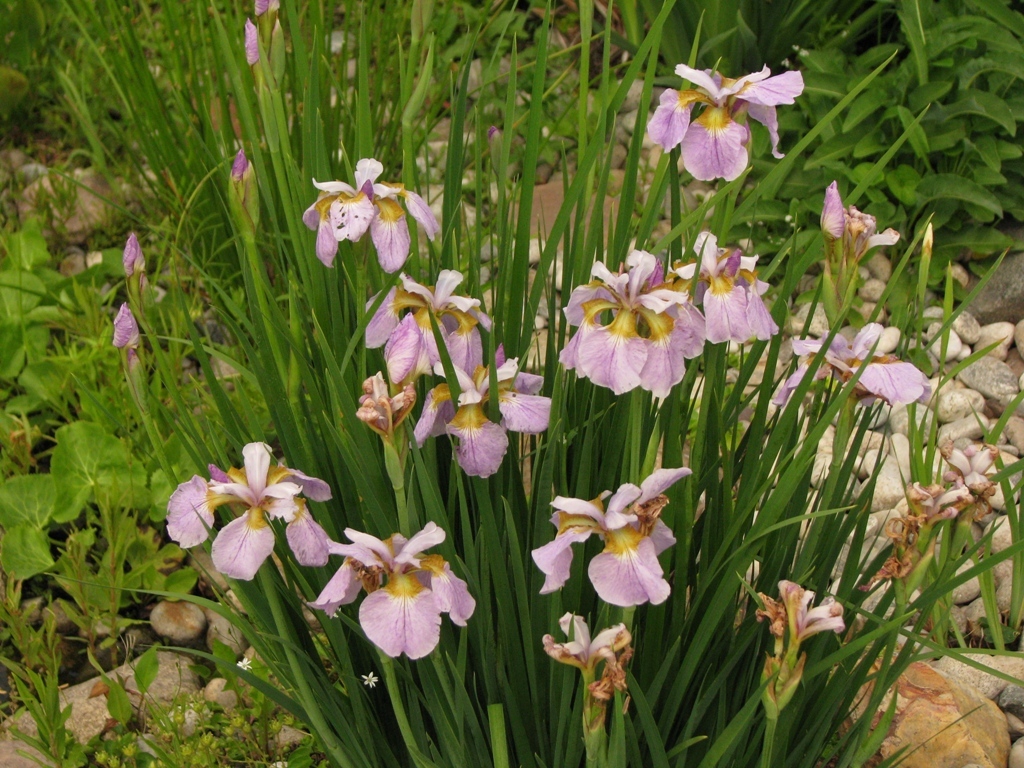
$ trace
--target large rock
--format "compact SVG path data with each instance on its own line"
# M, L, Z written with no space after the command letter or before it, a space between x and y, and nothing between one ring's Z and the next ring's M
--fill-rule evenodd
M989 699L996 699L1010 683L1004 679L967 664L951 656L944 656L935 663L935 668L943 673L946 677L974 688ZM974 662L1013 678L1024 681L1024 655L1003 656L993 656L985 654L970 653L966 655Z
M1007 256L999 266L992 277L970 305L972 313L982 325L999 321L1018 322L1024 315L1024 253L1016 253Z
M114 209L105 201L112 199L113 191L102 175L91 169L77 169L71 172L71 179L62 178L54 173L39 178L27 187L18 203L19 217L23 220L47 207L52 210L56 229L71 242L77 244L86 242L94 231L106 225Z
M153 630L158 634L175 644L183 646L193 646L201 642L207 627L207 619L202 608L193 603L185 601L162 601L153 608L150 618Z
M1004 363L991 357L986 356L967 366L958 376L961 382L969 388L976 390L986 397L1005 403L1019 393L1018 378L1014 376L1012 370Z
M40 768L40 766L52 766L53 763L31 747L19 741L13 740L0 741L0 765L4 768Z
M158 673L146 693L145 703L136 684L133 670L134 662L127 663L107 673L108 678L121 680L136 713L147 703L168 705L179 695L198 691L198 680L185 659L176 654L168 652L158 652ZM106 685L98 677L67 688L60 692L61 708L71 705L72 711L66 726L78 742L84 744L105 731L112 722L107 708ZM32 736L39 734L36 724L29 713L24 713L17 720L15 724L19 729ZM7 768L7 764L0 760L0 766Z
M926 663L915 661L899 679L896 686L896 710L888 732L880 747L878 757L886 759L904 750L900 763L901 768L959 768L972 763L985 768L1005 768L1011 750L1006 718L995 704L969 685L952 680ZM889 703L883 701L882 710ZM875 717L881 718L881 710Z

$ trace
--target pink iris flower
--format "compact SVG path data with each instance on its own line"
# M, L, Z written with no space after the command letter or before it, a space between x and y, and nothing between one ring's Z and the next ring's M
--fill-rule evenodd
M441 613L448 613L453 623L463 627L475 610L475 602L465 582L453 574L449 564L439 555L420 556L423 551L444 541L447 534L431 521L409 540L397 533L385 540L349 528L344 532L353 544L330 543L331 554L344 556L346 560L310 606L334 616L340 606L355 601L361 588L368 592L359 609L359 621L368 638L388 656L397 657L403 653L413 660L428 655L439 643Z
M230 469L225 472L211 465L212 480L207 481L198 475L179 485L168 501L167 527L169 536L184 548L196 546L207 539L214 523L214 509L225 504L236 504L245 508L245 512L220 530L212 544L212 560L218 571L232 578L250 580L274 549L275 537L269 521L281 518L286 524L286 538L300 565L321 566L327 563L329 539L325 531L310 515L302 494L315 501L325 501L331 498L330 487L323 481L282 465L271 466L272 452L267 444L255 442L243 447L244 469Z
M408 257L411 240L405 215L407 211L421 227L428 238L433 240L440 231L440 225L424 199L400 184L376 181L383 171L383 165L375 159L365 158L357 161L354 187L342 181L312 182L320 192L317 201L304 212L303 221L309 229L317 231L316 256L330 268L337 253L337 243L343 240L358 241L369 231L378 255L379 264L387 273L394 273L402 267ZM398 203L404 201L406 210Z
M694 84L695 88L679 91L668 88L663 94L648 127L650 138L667 150L680 146L684 166L696 179L707 180L722 178L728 181L735 179L745 170L749 162L748 146L751 132L746 124L737 120L744 114L768 127L774 157L780 158L776 106L793 103L805 88L800 72L786 72L771 78L767 65L762 71L733 80L710 70L700 71L681 64L676 69L676 74ZM700 115L691 123L691 110L696 103L705 105Z
M931 390L928 378L911 363L902 362L890 355L876 355L871 352L884 328L880 324L871 323L864 326L851 343L837 333L814 377L820 380L831 376L843 382L849 381L860 369L864 369L858 381L855 396L869 404L878 398L891 405L928 401ZM803 357L796 371L785 383L772 401L783 406L808 372L811 361L824 345L824 339L797 339L793 341L794 354Z
M443 335L453 364L465 370L472 370L482 358L482 345L478 324L490 331L491 319L480 310L480 300L453 294L464 277L456 270L441 270L435 286L424 286L402 274L402 287L391 290L368 325L365 333L366 347L375 348L385 345L385 357L390 381L397 384L410 382L422 374L429 373L440 360L431 320L432 315ZM368 301L367 308L373 304L377 297Z
M548 594L561 588L569 578L572 559L571 545L587 540L594 533L605 541L605 550L590 561L588 573L598 595L605 602L619 606L633 606L645 603L659 604L667 599L671 590L657 556L676 542L673 534L660 518L661 509L669 502L663 494L668 487L692 472L686 468L656 470L638 486L629 483L622 485L604 507L604 499L611 494L607 491L591 501L558 496L551 504L557 510L551 519L558 531L554 540L532 552L533 560L546 577L540 594Z
M638 386L664 398L685 374L685 359L697 357L704 349L705 319L689 300L688 292L665 280L663 267L653 254L638 250L632 252L627 259L628 271L613 274L602 261L592 265L592 282L575 288L564 311L569 324L580 328L560 354L560 361L567 369L576 369L579 375L621 394ZM611 317L607 324L600 322L603 316Z
M792 641L798 645L808 638L816 634L829 631L841 633L846 629L842 617L843 607L830 597L824 599L818 607L811 609L816 593L806 590L794 582L783 580L779 582L780 597L785 605Z
M546 653L559 662L575 666L582 670L592 673L600 661L615 661L615 654L630 644L631 636L625 624L621 623L603 630L592 638L586 621L582 616L566 613L559 621L559 625L565 635L572 639L563 643L556 643L552 635L548 634L543 636L543 646Z
M551 399L537 394L543 383L543 377L519 371L518 359L505 360L499 349L497 370L498 402L502 420L500 424L489 420L485 411L490 395L489 368L477 364L472 374L458 367L455 371L460 389L457 410L453 405L449 386L442 383L428 392L421 415L414 432L418 445L422 446L427 438L446 432L460 441L455 451L460 466L469 476L488 477L497 471L508 448L507 430L529 434L537 434L547 429L550 418ZM439 362L435 367L435 374L444 376L444 368Z
M762 298L769 286L757 278L755 270L758 256L745 257L739 249L731 250L719 248L716 236L708 232L700 232L695 243L696 262L680 266L675 272L684 280L692 280L699 269L696 299L705 312L707 341L720 343L732 340L738 343L746 343L752 338L767 340L779 331Z

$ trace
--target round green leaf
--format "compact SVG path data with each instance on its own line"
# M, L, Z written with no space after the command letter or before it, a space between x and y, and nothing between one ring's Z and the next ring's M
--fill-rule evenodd
M50 543L44 531L30 525L22 524L8 529L0 542L0 565L16 579L26 579L48 570L55 565L50 553Z
M12 477L0 486L0 526L9 529L22 524L43 530L49 522L54 510L56 501L56 485L52 476L48 474L35 474Z
M54 520L61 523L75 518L95 493L103 493L105 501L117 505L130 505L134 498L133 490L145 493L146 473L140 462L131 463L124 445L98 425L86 422L77 422L60 428L56 433L57 445L51 461L51 472L56 479L58 499Z

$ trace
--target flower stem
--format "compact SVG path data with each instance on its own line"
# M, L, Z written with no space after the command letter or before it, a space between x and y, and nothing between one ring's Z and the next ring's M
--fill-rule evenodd
M419 750L412 730L398 686L397 678L394 668L394 660L380 651L381 664L384 680L401 733L406 746L416 766L430 766L429 762Z
M766 721L766 725L762 753L762 760L761 762L762 768L772 768L773 764L772 757L777 723L777 719L769 718Z

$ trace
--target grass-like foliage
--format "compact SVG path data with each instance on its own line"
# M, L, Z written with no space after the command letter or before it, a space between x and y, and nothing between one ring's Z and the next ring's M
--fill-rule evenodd
M430 3L283 3L256 18L246 59L243 11L194 3L166 3L130 18L114 0L67 0L67 10L110 75L151 189L178 217L169 224L174 278L203 291L242 352L238 359L190 323L186 339L166 333L168 313L189 313L198 291L173 290L157 309L137 271L128 288L138 328L120 326L129 382L161 466L177 482L211 477L207 465L240 466L243 445L266 441L291 469L269 470L285 496L292 469L328 482L334 496L307 509L332 540L348 544L344 529L408 537L433 523L448 533L434 548L476 600L465 627L444 620L436 649L418 660L392 659L371 644L367 604L386 593L412 601L425 584L385 557L375 572L351 547L317 568L298 564L281 521L225 503L202 523L225 532L236 508L254 537L276 530L275 557L232 586L248 615L234 615L275 681L247 680L310 728L336 766L635 766L860 765L873 751L887 724L849 717L856 704L871 713L919 649L917 636L942 646L933 626L966 555L948 549L920 591L865 587L885 559L863 562L871 484L857 485L854 469L874 409L859 405L858 378L830 388L806 377L782 408L770 402L786 369L779 334L742 346L708 342L663 399L637 387L619 396L558 363L576 330L562 311L573 288L587 283L596 261L615 273L634 247L658 253L669 269L692 252L702 228L725 238L773 198L792 165L882 69L869 73L808 135L784 137L788 155L760 179L747 172L688 209L676 150L661 153L646 183L640 181L647 113L639 110L622 174L613 173L612 136L632 83L642 81L641 105L649 104L671 3L666 3L626 66L611 72L612 34L583 13L581 49L605 52L600 72L586 55L550 49L548 21L535 26L529 59L520 60L512 14L480 15L477 39L452 39L450 8ZM456 355L439 342L438 373L415 384L415 412L382 438L357 416L365 380L386 369L380 349L367 349L365 331L400 279L381 270L371 237L340 242L330 270L317 260L319 234L304 227L303 213L318 198L310 180L353 179L359 160L373 156L405 190L443 197L438 237L414 221L405 275L431 287L445 268L466 276L457 293L478 299L494 325L478 325L486 371L472 381L455 376ZM693 470L667 490L660 518L677 540L659 559L672 593L655 604L621 609L600 600L585 571L601 549L594 538L578 547L564 588L546 595L530 552L552 542L555 497L594 499L663 467ZM499 381L499 355L520 360L520 371L544 376L538 395L551 399L547 430L509 431L507 452L493 475L471 476L465 449L472 426L495 430L510 390ZM783 679L769 627L754 616L781 580L836 597L849 629L807 639L797 671L795 649ZM561 157L563 200L531 258L531 221L553 78L580 82L573 163ZM581 688L579 672L545 654L543 635L564 641L558 619L568 612L587 618L592 631L624 623L633 652L603 656L605 689ZM759 265L773 322L782 325L800 279L822 255L821 244L797 249L795 237ZM412 427L430 389L445 382L452 398L482 391L471 422L457 442L444 435L415 444ZM370 587L360 609L347 604L313 631L303 615L344 561ZM198 408L176 387L176 360L185 351L199 360L210 394ZM441 117L449 129L443 158L426 141ZM426 312L422 338L444 343L446 327ZM241 372L231 388L218 376L217 357ZM832 436L832 461L817 467L819 440ZM91 37L91 13L103 14L106 38ZM602 205L613 182L622 185L612 214ZM544 307L551 324L538 331L534 319ZM371 671L383 678L375 689L362 684ZM905 244L902 270L919 244ZM483 75L470 71L476 45ZM150 47L157 28L166 48ZM239 147L249 160L231 167Z

